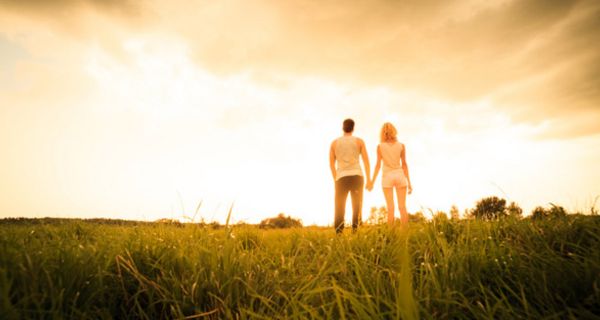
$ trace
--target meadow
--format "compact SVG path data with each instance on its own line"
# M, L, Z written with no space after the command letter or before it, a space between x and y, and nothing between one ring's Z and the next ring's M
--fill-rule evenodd
M538 220L506 218L496 221L458 220L437 220L412 224L407 228L389 228L385 226L364 226L355 234L348 232L336 237L332 228L304 228L264 230L253 226L213 227L190 224L176 225L149 223L112 224L89 221L0 220L0 318L93 319L148 319L171 318L204 319L449 319L565 319L600 319L600 216L570 215L562 218Z

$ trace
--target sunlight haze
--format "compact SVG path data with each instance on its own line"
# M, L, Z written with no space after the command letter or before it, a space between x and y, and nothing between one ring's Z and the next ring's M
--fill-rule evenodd
M364 138L373 167L381 124L390 120L398 129L398 139L405 144L414 192L407 198L408 212L447 210L454 204L463 212L484 196L496 195L521 204L527 215L535 206L555 203L571 210L588 212L600 190L600 1L428 1L104 1L63 0L52 2L0 0L0 217L99 217L142 220L192 217L199 203L203 202L195 219L223 222L232 204L234 221L254 223L282 212L301 219L304 224L332 225L334 188L328 161L330 142L342 134L342 120L352 117L356 122L355 135ZM373 192L365 192L363 218L371 207L385 205L378 181Z

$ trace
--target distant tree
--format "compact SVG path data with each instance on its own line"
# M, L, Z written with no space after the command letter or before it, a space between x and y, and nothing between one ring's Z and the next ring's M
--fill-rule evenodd
M450 216L452 220L459 220L460 218L460 212L457 206L453 204L450 210Z
M265 219L261 221L259 227L262 228L287 228L302 227L302 223L300 219L295 219L289 216L287 216L283 213L279 213L276 217L270 218Z
M418 223L427 221L424 215L421 211L417 211L417 212L413 214L409 214L409 222Z
M523 217L522 216L523 211L521 207L517 206L519 205L512 201L506 209L507 213L510 217L519 218Z
M387 222L387 210L385 206L383 206L378 208L376 207L371 207L370 214L366 222L372 225L383 224Z
M477 219L486 220L494 220L506 216L506 200L493 196L489 197L483 198L476 203L476 207L471 211L471 215Z

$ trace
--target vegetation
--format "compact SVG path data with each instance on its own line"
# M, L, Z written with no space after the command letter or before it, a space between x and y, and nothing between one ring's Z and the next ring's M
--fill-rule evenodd
M387 210L385 206L379 207L372 207L368 219L366 220L366 224L371 225L379 225L387 223ZM409 222L419 223L427 221L424 214L420 211L413 214L409 214Z
M380 206L382 207L373 207L371 208L369 216L366 221L367 224L374 225L385 224L387 221L387 210L385 206Z
M409 222L416 223L423 223L427 221L427 220L424 215L421 211L419 211L414 214L409 214Z
M112 224L98 222L17 220L0 222L0 308L3 318L147 318L220 318L262 319L281 318L384 319L495 318L503 319L542 318L594 318L600 313L600 216L569 215L552 219L501 219L492 221L440 219L410 224L408 228L389 228L385 226L363 226L355 235L349 232L336 237L332 228L306 228L262 230L252 226L218 228L188 224L180 226L166 223Z

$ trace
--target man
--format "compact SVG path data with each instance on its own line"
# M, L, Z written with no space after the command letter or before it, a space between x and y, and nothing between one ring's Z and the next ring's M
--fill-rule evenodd
M343 123L343 135L332 142L330 149L330 168L335 184L335 219L334 226L337 234L342 233L344 228L344 224L346 200L349 192L351 196L353 212L352 221L352 228L354 232L357 229L361 216L364 180L359 159L361 155L366 174L366 181L370 182L370 166L364 140L353 136L355 122L351 119L346 119Z

